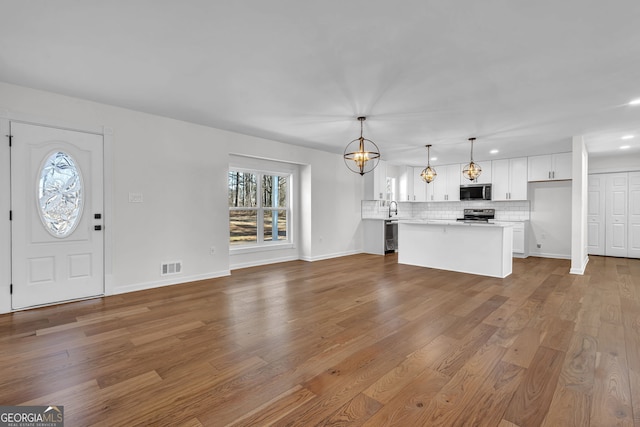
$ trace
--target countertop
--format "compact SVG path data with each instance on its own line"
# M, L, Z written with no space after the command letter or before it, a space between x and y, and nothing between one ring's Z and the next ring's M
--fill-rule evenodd
M496 220L495 222L491 221L487 223L481 222L476 222L472 223L454 220L455 219L421 219L401 217L394 217L388 218L365 218L362 220L385 221L396 221L405 223L418 224L444 225L467 226L480 226L485 227L489 226L502 227L508 227L513 226L514 223L523 221L508 221Z
M513 227L513 223L499 223L487 222L489 223L481 222L467 222L452 220L417 220L413 219L411 220L402 220L402 223L409 224L432 225L445 225L456 226L479 227Z
M440 224L473 225L486 225L490 224L499 225L503 224L506 225L517 223L524 223L529 221L527 220L490 220L488 224L486 223L471 223L473 224L466 223L452 219L425 219L405 217L400 217L392 216L394 217L376 218L362 218L363 220L382 221L389 221L387 220L396 221L411 222L420 223L427 224L425 223Z

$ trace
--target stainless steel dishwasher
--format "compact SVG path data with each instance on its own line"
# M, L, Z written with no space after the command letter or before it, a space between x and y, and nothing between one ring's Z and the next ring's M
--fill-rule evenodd
M398 243L398 224L397 220L385 220L384 237L385 241L384 252L386 254L395 253L397 249Z

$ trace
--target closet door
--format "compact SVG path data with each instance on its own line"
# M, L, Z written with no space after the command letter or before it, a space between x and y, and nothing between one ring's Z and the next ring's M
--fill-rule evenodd
M627 247L628 231L627 225L628 221L628 206L627 202L628 190L628 173L616 173L607 175L606 186L606 204L605 208L606 216L606 256L628 257Z
M628 194L629 198L628 225L628 257L633 258L640 258L640 172L632 172L628 174L628 184L629 190Z
M587 220L588 234L588 253L594 255L605 255L605 189L606 175L600 174L594 174L588 176L588 216Z

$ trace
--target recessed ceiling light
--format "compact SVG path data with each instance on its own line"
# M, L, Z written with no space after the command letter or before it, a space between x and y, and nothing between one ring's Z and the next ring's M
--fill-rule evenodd
M629 140L634 138L634 135L626 135L620 138L623 140Z
M430 161L431 159L431 161L435 161L439 158L435 157L431 157Z
M631 147L628 145L625 145L618 147L623 150L629 149Z
M640 99L636 99L631 101L630 100L629 105L640 105Z
M499 150L495 149L491 149L493 150L490 150L490 154L495 154L499 153Z

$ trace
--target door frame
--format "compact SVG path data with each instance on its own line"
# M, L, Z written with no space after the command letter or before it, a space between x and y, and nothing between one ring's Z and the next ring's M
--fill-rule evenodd
M103 181L104 213L104 295L112 295L114 286L112 265L113 261L113 199L113 132L111 128L106 126L92 127L83 126L54 119L47 119L26 114L13 112L6 110L0 110L0 164L0 219L0 253L0 314L12 312L11 303L11 265L12 249L11 222L9 218L11 207L11 154L9 144L9 136L10 122L17 122L99 135L103 136L103 169L104 177Z

